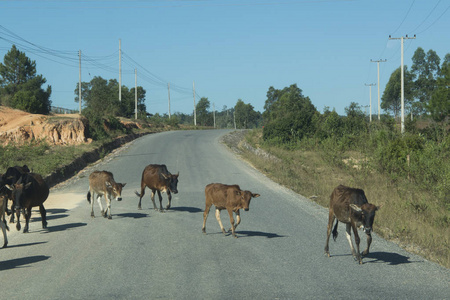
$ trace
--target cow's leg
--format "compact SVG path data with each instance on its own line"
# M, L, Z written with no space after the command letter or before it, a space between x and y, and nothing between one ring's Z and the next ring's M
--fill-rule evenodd
M29 231L29 223L31 216L31 207L27 208L26 208L24 215L25 215L25 226L23 232L24 233L28 233Z
M369 249L372 241L372 237L370 233L365 235L367 236L367 248L363 251L362 255L365 256L368 254L369 254Z
M94 218L95 217L94 212L94 196L95 196L92 190L90 191L91 197L91 202L90 200L91 210L91 218Z
M105 217L106 213L103 209L103 207L101 201L101 195L97 195L97 201L100 207L101 211L101 215Z
M105 213L104 217L108 217L108 219L112 219L111 210L111 195L105 194L106 205L105 212Z
M171 200L172 198L171 193L168 189L167 191L168 199L168 205L166 206L166 210L168 210L171 206Z
M42 228L47 228L46 213L46 211L42 203L39 207L40 212L42 221Z
M217 208L216 207L215 215L220 227L222 232L225 234L226 234L226 232L221 221L220 216L220 210Z
M15 212L14 207L14 201L11 206L11 212L10 223L14 223L15 222L14 215L14 210Z
M17 209L16 212L16 216L17 220L16 227L17 231L20 231L21 230L20 217L20 211L21 213L20 209ZM22 210L25 215L25 211L23 208Z
M352 228L355 236L356 252L353 247L352 245L352 252L356 259L361 265L362 263L359 246L360 242L360 238L358 233L357 230L356 223L355 225L353 221L351 224L347 224L347 239L348 237L350 244L351 242L351 233L350 228Z
M232 233L233 237L237 238L236 234L235 233L235 222L233 216L233 210L231 209L227 209L230 219Z
M206 234L206 221L210 210L211 204L206 204L205 210L203 216L203 221L202 232Z
M138 205L138 210L142 210L141 204L141 200L145 193L145 186L146 188L145 184L141 183L141 189L140 194L137 194L137 191L136 194L140 197Z
M156 190L154 189L152 189L151 199L153 203L154 209L154 210L158 210L156 204L155 205L155 201L154 199Z
M325 254L329 257L330 257L329 248L329 239L331 234L333 223L335 219L335 217L334 213L332 209L330 209L329 212L329 218L327 228L327 233L325 249Z
M162 196L160 191L158 190L157 189L158 198L159 196L160 208L160 212L164 212L162 205Z
M2 212L0 216L0 224L2 231L4 239L4 243L2 247L3 248L5 248L6 247L8 243L6 230L7 226L6 224L5 215L6 205L7 199L4 199L5 203L3 204L3 208L1 209L0 210L2 210ZM2 219L3 217L3 221Z
M239 225L241 220L240 215L240 211L238 210L234 213L236 213L236 223L234 225L235 229L236 229L238 225ZM229 231L232 231L232 228L230 228Z
M348 223L346 225L346 237L350 246L352 253L353 256L356 256L355 251L352 240L351 239L351 225L352 224Z

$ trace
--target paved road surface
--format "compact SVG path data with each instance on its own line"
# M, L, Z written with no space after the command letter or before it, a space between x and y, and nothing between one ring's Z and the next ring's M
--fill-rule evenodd
M47 231L41 228L39 212L34 211L29 234L18 233L11 225L8 248L0 250L1 299L270 299L450 299L450 271L427 261L375 236L369 257L364 258L364 265L358 265L353 259L341 225L338 241L330 243L331 259L323 254L327 220L327 210L272 182L248 165L237 158L219 143L219 137L228 131L178 131L155 134L140 138L120 151L112 158L88 169L80 178L71 179L63 186L51 190L51 196L47 203L49 225ZM222 234L212 211L207 222L207 236L201 233L204 204L204 187L211 182L238 184L243 188L262 195L251 202L250 211L241 213L242 221L237 230L238 239ZM139 189L142 170L149 163L164 163L172 173L180 172L179 193L173 197L173 209L163 214L153 210L148 189L143 201L143 210L137 210L138 199L133 192ZM127 183L123 193L123 202L112 202L112 221L100 217L98 205L94 206L97 217L92 219L86 198L88 175L94 169L113 171L117 181ZM221 217L225 225L230 222L224 210ZM164 193L164 207L168 201Z

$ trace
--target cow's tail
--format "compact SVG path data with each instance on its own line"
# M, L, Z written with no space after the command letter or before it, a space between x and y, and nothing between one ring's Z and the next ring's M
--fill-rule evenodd
M336 219L336 223L332 231L333 237L333 239L335 242L338 236L338 232L337 229L339 221L337 220Z
M87 196L87 200L90 205L91 202L91 193L92 192L88 191Z
M136 190L135 193L138 197L142 197L141 194L139 194Z

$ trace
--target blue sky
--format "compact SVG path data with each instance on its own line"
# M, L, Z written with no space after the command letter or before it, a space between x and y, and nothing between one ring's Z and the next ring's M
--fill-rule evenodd
M192 85L195 80L196 101L206 96L219 112L224 106L233 107L239 99L252 104L257 111L263 112L267 91L270 86L280 89L295 83L321 112L327 106L342 114L352 101L364 106L369 105L369 88L364 84L377 83L377 64L369 60L387 59L386 63L380 63L380 85L381 95L392 72L400 66L400 40L389 40L389 35L396 37L417 35L417 39L405 40L405 64L410 67L412 54L420 46L426 51L433 49L443 59L450 50L450 0L398 0L394 1L358 0L351 1L289 0L204 0L190 1L180 0L80 1L74 0L8 1L0 0L0 60L14 44L37 64L37 73L43 75L52 87L52 105L60 107L78 109L78 104L74 102L74 91L79 78L78 61L78 50L82 51L82 81L89 81L96 75L106 79L119 78L119 38L122 46L122 84L130 88L135 87L134 69L137 68L137 83L147 91L146 104L149 113L168 113L168 98L167 83L171 83L171 112L193 113ZM372 87L372 113L377 113L377 87Z

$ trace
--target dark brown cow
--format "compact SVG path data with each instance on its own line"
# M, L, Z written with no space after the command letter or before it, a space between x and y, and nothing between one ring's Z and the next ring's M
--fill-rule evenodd
M168 210L171 206L171 193L177 194L178 192L177 187L179 174L173 175L168 171L166 165L149 164L143 171L141 182L141 188L140 195L136 190L136 196L140 197L138 205L138 209L142 209L141 206L141 200L145 193L145 188L148 187L152 191L151 198L155 210L158 210L154 200L155 190L158 194L160 205L160 211L163 212L162 203L162 199L161 192L167 192L168 198L168 204L166 207Z
M362 254L363 256L368 254L370 245L372 241L371 233L376 211L381 208L369 203L363 190L340 185L334 189L330 197L329 217L327 229L327 236L325 249L325 253L330 257L329 248L329 240L334 220L337 218L336 224L333 230L333 239L336 240L338 234L337 229L338 223L339 221L346 224L346 236L351 248L353 256L355 256L359 263L362 264L362 260L359 246L360 242L360 238L358 234L357 228L362 227L367 236L367 247ZM356 245L356 253L351 238L351 229L353 229Z
M26 220L26 224L23 231L24 233L28 232L29 226L29 222L31 215L31 211L32 207L39 206L43 228L47 228L46 211L43 205L49 194L49 187L43 179L41 175L34 173L26 173L16 183L11 185L7 184L6 187L11 190L11 198L15 206L17 219L16 227L19 231L21 227L19 218L20 214L20 210L23 210Z
M89 179L89 190L87 194L87 200L91 205L91 217L94 218L95 217L93 208L94 204L93 199L91 202L91 196L94 197L94 194L97 194L97 201L101 209L101 213L104 217L108 217L108 219L112 219L111 212L111 201L114 199L118 201L122 200L121 192L126 183L116 183L112 173L107 171L95 171L90 174ZM104 211L101 202L101 198L103 194L105 197L106 204L106 208Z
M213 183L205 186L205 201L206 205L203 217L203 223L202 232L206 234L206 229L205 231L207 217L209 213L211 206L214 205L216 209L215 215L221 229L224 234L226 233L220 218L220 211L223 209L227 209L230 219L232 235L236 238L235 229L241 222L239 210L243 209L248 212L249 208L250 200L260 196L259 194L255 194L248 191L242 191L238 185L228 185L217 183ZM236 223L234 222L233 211L236 215Z
M24 166L17 166L9 167L6 172L6 173L1 176L0 190L7 184L11 185L16 183L24 174L29 173L31 172L27 165L22 165ZM10 223L14 223L14 217L15 203L12 203L11 207L11 211L8 211L7 207L5 211L9 214L7 215L11 214ZM11 194L9 190L6 190L9 192L7 198L11 200L10 194ZM23 181L22 181L22 183L27 183Z

